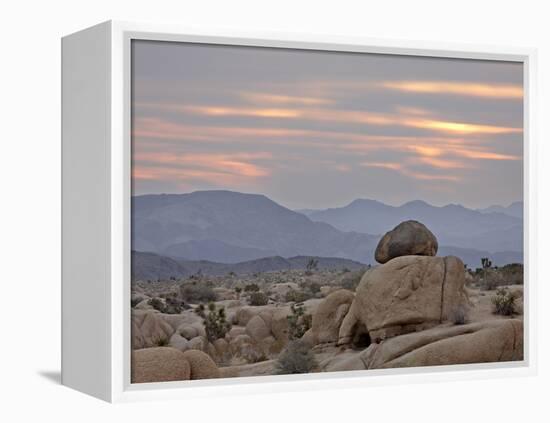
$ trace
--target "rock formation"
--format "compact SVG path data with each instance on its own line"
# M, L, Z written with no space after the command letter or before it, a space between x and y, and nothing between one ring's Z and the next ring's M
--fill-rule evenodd
M464 273L462 261L455 257L437 257L406 256L393 259L384 265L372 269L365 273L356 291L355 298L340 328L338 344L351 343L357 331L367 331L372 341L429 328L444 322L449 317L451 310L468 301L464 286Z
M381 238L375 251L375 260L383 264L396 257L409 255L432 256L436 255L438 248L438 243L436 238L430 230L426 226L419 222L413 220L409 220L401 223L392 230L388 232Z
M143 383L173 381L190 380L191 368L189 363L182 352L176 349L167 347L151 348L139 349L132 352L131 361L131 383Z

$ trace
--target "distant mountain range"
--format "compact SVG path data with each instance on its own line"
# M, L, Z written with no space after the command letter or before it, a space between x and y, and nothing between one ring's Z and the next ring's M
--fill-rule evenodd
M513 203L506 207L498 205L493 205L489 207L482 209L476 209L483 213L500 213L519 218L523 220L523 202L519 201Z
M484 250L491 252L506 251L522 252L523 248L523 221L521 217L512 216L522 210L522 203L515 203L508 207L499 209L495 206L484 210L472 210L459 205L452 204L441 207L434 206L422 201L412 201L397 207L388 205L374 200L357 199L345 207L306 212L309 218L314 221L327 223L340 230L381 235L405 220L417 220L425 224L436 236L440 245L448 245L457 247ZM490 211L497 208L498 212Z
M292 211L261 195L224 191L199 191L187 194L166 194L137 196L132 198L132 251L153 253L161 258L155 259L159 266L179 272L182 261L191 262L205 260L219 265L240 263L276 257L286 261L288 257L313 256L346 259L367 264L374 264L374 251L381 235L404 220L415 219L427 225L438 238L440 246L439 255L455 254L472 267L479 267L480 257L490 257L496 265L522 261L522 243L523 223L521 218L502 212L468 209L458 205L435 207L421 201L416 201L395 207L371 200L357 200L344 207L324 210ZM518 206L511 206L505 209L512 213Z
M306 269L311 258L317 260L317 270L341 270L345 268L349 270L356 270L367 267L366 265L352 260L336 258L301 256L292 257L287 259L279 256L265 257L260 259L231 264L219 263L204 260L196 261L170 258L151 253L132 251L132 280L151 280L187 277L199 273L205 275L219 276L226 275L232 272L238 275L295 269Z
M198 260L203 259L225 263L231 263L271 256L291 257L301 255L346 258L363 262L370 256L378 241L378 237L366 234L343 232L325 223L311 221L308 217L283 207L262 195L247 194L225 191L199 191L188 194L174 195L149 195L134 197L132 204L132 250L152 252L167 256Z

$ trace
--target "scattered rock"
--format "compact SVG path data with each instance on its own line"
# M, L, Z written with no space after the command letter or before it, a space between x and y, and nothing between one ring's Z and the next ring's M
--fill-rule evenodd
M173 327L164 320L159 312L152 310L132 310L131 321L132 349L139 349L157 346L162 343L167 343L174 332Z
M220 374L219 370L216 364L209 355L201 351L197 350L189 350L183 353L184 358L189 362L190 366L190 377L192 380L201 379L205 379L218 378Z
M383 264L394 258L408 255L435 256L438 249L438 243L436 238L430 230L426 226L419 222L413 220L409 220L401 223L392 230L388 232L381 238L375 251L375 257L376 261Z
M131 361L131 383L143 383L190 380L191 370L190 364L182 352L176 349L168 347L158 347L156 348L149 348L136 350L132 352Z
M271 334L271 330L270 329L262 318L258 314L251 319L246 326L246 332L251 338L257 342L259 342Z

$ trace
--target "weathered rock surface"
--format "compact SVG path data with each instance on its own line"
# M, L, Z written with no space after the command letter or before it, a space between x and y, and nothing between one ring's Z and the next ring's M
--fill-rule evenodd
M508 319L439 328L435 328L417 333L405 335L390 339L379 344L373 344L362 353L362 358L367 369L463 364L512 361L523 360L523 321L514 319Z
M322 343L337 342L340 328L342 322L349 310L354 298L354 293L344 289L340 289L330 294L320 303L312 317L311 335L313 343Z
M435 256L438 249L438 243L436 238L430 230L426 226L419 222L413 220L409 220L401 223L392 230L388 232L381 238L375 251L375 259L380 263L385 263L394 258L408 255Z
M136 350L132 352L131 361L131 383L138 383L163 382L169 381L190 380L191 368L189 363L182 352L176 349L168 347L158 347L156 348L149 348Z
M160 343L168 341L174 332L174 328L164 320L159 312L152 310L132 310L131 321L132 349L138 349L156 346Z
M189 350L183 353L184 358L189 362L190 366L190 377L192 380L201 379L205 379L218 378L220 374L219 370L216 364L209 355L201 351L197 350Z
M323 371L339 371L409 367L514 361L523 360L523 321L515 319L501 319L462 325L452 326L448 324L423 331L399 336L383 341L379 344L373 343L366 349L362 351L356 351L348 350L342 353L334 349L333 355L323 361L320 366Z
M263 362L242 365L238 366L234 366L224 367L220 368L220 377L226 378L235 377L242 377L257 376L270 375L274 374L275 365L276 361L274 360L261 361Z
M256 315L251 319L246 326L246 334L248 335L258 343L271 334L271 330L270 329L264 320L260 315Z
M368 332L372 341L430 328L447 320L451 311L468 300L464 287L464 274L462 261L455 257L437 257L406 256L396 258L385 264L367 271L359 283L354 300L340 328L338 344L351 343L358 333Z

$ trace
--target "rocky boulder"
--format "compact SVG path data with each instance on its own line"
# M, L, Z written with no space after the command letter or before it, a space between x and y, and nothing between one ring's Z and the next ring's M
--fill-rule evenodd
M435 256L438 249L438 243L436 238L430 230L426 226L419 222L413 220L409 220L401 223L392 230L386 233L379 242L375 251L375 259L380 263L385 263L394 258L408 255Z
M417 333L400 336L390 339L379 344L373 344L362 353L362 359L367 369L408 367L461 364L514 361L523 360L523 321L514 319L498 320L456 326L440 327Z
M189 362L190 366L190 377L192 380L201 379L205 379L218 378L220 374L219 370L216 364L209 355L201 351L197 350L189 350L183 353L184 358Z
M354 293L344 289L340 289L328 295L318 306L312 318L311 335L313 343L329 343L338 341L339 330L343 320L347 314L354 299Z
M351 343L359 336L364 336L367 332L371 342L407 333L427 329L447 320L453 310L469 301L464 286L464 265L460 259L452 256L444 257L405 256L395 258L384 265L373 268L365 273L358 285L354 299L339 331L339 344Z
M173 327L163 319L160 313L154 310L132 310L131 319L131 327L132 349L137 349L153 347L168 341L174 332Z
M259 342L271 334L271 330L264 320L260 315L256 315L247 323L246 328L246 334L250 336L254 341Z
M188 361L182 352L176 349L167 347L159 347L155 348L149 348L136 350L132 352L131 359L131 383L147 383L172 381L189 380L191 375L191 367Z

